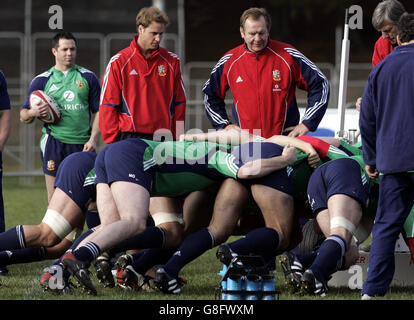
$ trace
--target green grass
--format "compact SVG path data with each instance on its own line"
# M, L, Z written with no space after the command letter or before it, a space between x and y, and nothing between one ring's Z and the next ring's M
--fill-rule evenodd
M54 300L58 299L73 300L195 300L216 300L215 289L219 285L220 278L217 274L221 269L222 265L215 259L215 248L207 252L184 268L180 275L186 278L188 282L183 288L182 294L177 296L166 296L157 292L152 293L127 291L117 288L103 288L92 274L92 280L97 285L98 296L94 297L83 293L80 289L75 289L75 295L57 296L48 292L43 292L39 284L39 279L43 269L51 264L51 260L33 263L13 265L9 266L9 276L0 279L0 300ZM36 178L33 185L21 185L18 178L3 178L3 192L5 201L6 223L6 230L18 224L38 224L43 217L47 204L45 188L43 178ZM277 289L281 292L279 300L319 300L322 298L307 296L301 296L289 294L283 280L282 272L278 263L276 279ZM331 288L328 296L324 299L335 300L360 300L360 292L356 290L351 290L347 288ZM400 288L393 288L384 299L412 300L414 296L414 289Z

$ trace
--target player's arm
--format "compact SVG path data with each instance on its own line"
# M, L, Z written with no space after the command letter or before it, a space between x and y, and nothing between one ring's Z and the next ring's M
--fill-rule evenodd
M0 70L0 152L3 150L10 133L11 123L11 119L10 100L7 89L7 85L6 80L2 72Z
M3 151L5 145L10 133L11 123L11 112L10 108L5 110L0 110L0 152Z
M324 115L328 106L330 90L329 83L325 75L321 72L317 66L296 49L292 48L288 48L284 49L292 56L296 63L294 66L293 71L297 87L308 92L308 103L301 123L294 127L286 128L285 131L289 132L289 136L298 136L306 134L309 131L314 131L316 130Z
M308 154L308 164L315 169L320 161L320 157L318 153L313 146L309 143L299 139L292 137L280 135L275 135L265 140L265 142L271 142L280 145L284 146L289 145L302 151L307 154Z
M99 108L99 126L104 142L108 144L115 141L119 133L119 120L120 112L118 111L118 107L121 103L121 84L122 82L120 68L118 64L119 58L115 56L110 61L106 69L105 75L102 80L102 87L100 95Z
M281 155L275 157L264 159L258 159L248 162L240 167L236 176L240 179L250 179L259 178L267 175L273 172L284 168L292 164L296 161L297 156L295 148L288 145L285 146Z
M46 116L48 111L46 103L40 100L39 99L36 103L30 104L30 96L33 91L38 90L43 90L44 86L39 79L34 79L31 84L29 88L27 97L25 102L20 111L20 121L24 123L30 123L37 117Z
M251 134L246 130L242 130L230 127L223 130L213 131L206 133L184 134L180 136L180 141L207 141L222 144L239 145L248 142L255 141L255 136Z
M99 104L100 94L101 90L99 82L95 74L91 73L87 75L87 80L89 84L89 95L88 102L90 110L92 114L91 133L89 140L84 145L83 151L87 151L92 152L96 151L97 143L99 136L100 132L99 123Z
M84 146L83 151L93 152L96 151L98 138L99 138L100 131L99 126L99 112L96 112L93 116L90 139L86 142Z
M374 166L376 165L376 121L374 109L374 103L372 99L373 94L372 93L371 81L372 73L368 80L368 82L364 91L362 103L364 107L362 108L360 113L359 124L363 149L363 157L364 161L367 165Z
M174 94L173 98L174 100L173 105L174 103L174 112L172 125L171 129L173 133L174 139L177 139L177 134L178 136L177 129L180 128L184 128L185 126L186 99L186 96L184 84L181 71L180 63L178 59L175 69L174 86ZM180 122L182 125L178 125Z
M208 119L209 119L215 129L218 130L225 128L226 126L230 124L230 121L225 108L225 103L224 101L226 92L229 87L227 81L227 77L225 71L225 66L226 62L230 57L232 55L227 55L222 57L213 69L209 79L206 83L203 88L204 98L204 105Z

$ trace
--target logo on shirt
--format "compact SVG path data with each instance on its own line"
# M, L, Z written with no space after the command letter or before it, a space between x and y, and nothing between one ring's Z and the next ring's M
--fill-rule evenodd
M137 71L134 69L128 74L131 75L138 75Z
M272 74L273 76L273 80L276 81L281 81L281 76L280 71L276 69L277 70L273 70Z
M66 101L70 102L74 100L75 96L74 92L70 90L68 90L64 92L63 97Z
M54 160L48 160L47 163L47 170L50 171L54 171L55 169L55 164Z
M236 80L236 84L237 83L243 82L243 80L240 75Z
M77 79L79 80L76 80L76 87L79 89L83 89L85 87L84 83L81 79Z
M158 70L159 76L163 76L162 77L166 76L167 73L165 65L160 65L159 67L158 65Z
M52 85L49 90L49 92L55 91L59 89L55 84L52 84Z

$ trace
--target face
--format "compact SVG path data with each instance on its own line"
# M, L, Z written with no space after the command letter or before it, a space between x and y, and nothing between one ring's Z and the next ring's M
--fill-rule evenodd
M165 25L157 22L152 22L149 26L145 28L141 25L138 28L139 37L138 38L138 44L142 51L153 51L159 48L160 43L162 39L163 34L165 30Z
M65 70L69 69L75 64L76 54L76 45L74 40L70 39L60 39L59 41L59 45L56 50L56 48L52 48L52 53L53 53L55 57L56 65L57 69L61 69L65 71Z
M262 50L266 47L269 35L266 24L265 18L262 15L258 20L254 20L250 18L246 19L244 24L244 28L240 28L241 37L244 39L249 50L255 53L257 53Z
M392 24L388 24L379 29L379 30L381 33L383 38L385 39L389 39L392 44L396 44L397 42L397 38L398 30L396 25Z

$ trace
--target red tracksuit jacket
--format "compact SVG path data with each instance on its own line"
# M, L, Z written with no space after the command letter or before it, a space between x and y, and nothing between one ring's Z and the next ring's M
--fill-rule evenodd
M376 42L374 47L374 51L372 59L372 64L374 68L379 62L380 62L389 54L393 51L394 47L388 39L385 39L381 36Z
M99 111L99 123L104 143L113 143L120 132L136 132L146 134L152 134L159 129L168 129L172 132L174 140L176 136L176 121L185 121L186 96L180 68L180 61L176 55L161 47L157 50L147 59L141 54L137 44L138 35L136 35L129 46L111 58L107 66L102 82Z
M300 116L296 101L295 94L296 87L308 91L308 105L302 123L312 131L316 130L327 108L329 97L329 84L327 79L319 69L301 53L290 45L269 39L267 47L257 54L248 50L245 44L237 47L226 53L217 63L203 89L206 112L214 128L221 129L230 123L225 108L224 100L226 92L230 87L233 97L233 116L240 127L251 131L259 129L255 134L268 138L273 135L281 134L283 129L298 124Z

